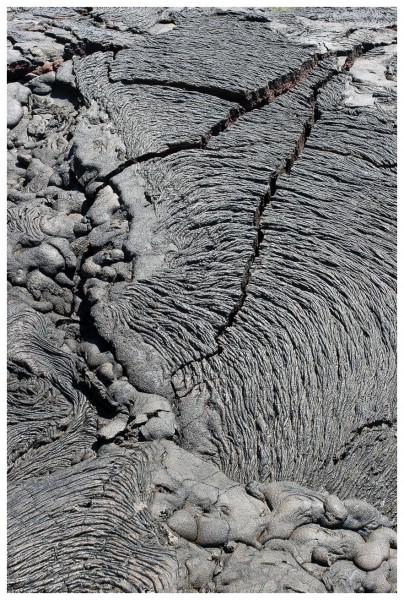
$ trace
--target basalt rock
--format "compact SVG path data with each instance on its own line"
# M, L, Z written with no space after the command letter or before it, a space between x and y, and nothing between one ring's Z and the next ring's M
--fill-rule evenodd
M379 593L396 592L395 347L396 62L396 11L385 8L256 9L78 8L8 8L8 162L8 384L9 592L227 592Z

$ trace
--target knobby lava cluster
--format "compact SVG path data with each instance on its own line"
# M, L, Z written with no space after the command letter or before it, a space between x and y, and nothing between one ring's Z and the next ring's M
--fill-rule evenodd
M151 9L127 8L21 8L8 11L8 339L9 592L396 592L395 475L395 364L396 12L388 8L244 9Z

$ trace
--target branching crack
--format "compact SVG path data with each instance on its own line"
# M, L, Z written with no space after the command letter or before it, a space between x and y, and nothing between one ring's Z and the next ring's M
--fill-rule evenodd
M174 144L159 152L150 152L134 158L129 158L103 177L97 192L109 185L113 185L112 179L128 168L136 164L155 159L161 159L185 150L201 150L207 147L210 139L224 131L246 113L265 106L303 81L321 61L327 58L342 55L338 52L328 52L321 54L315 54L301 64L299 68L273 80L263 87L244 94L210 86L202 86L180 82L144 78L120 79L121 83L176 87L185 90L213 95L227 101L237 101L238 105L230 110L227 117L214 125L198 142L182 142ZM173 380L176 374L185 368L219 354L223 351L221 340L226 331L233 325L246 300L253 266L260 253L264 237L263 217L276 191L278 177L285 173L289 173L304 149L313 127L321 116L318 109L317 100L319 92L331 78L340 73L338 69L330 69L325 77L312 87L311 102L312 110L290 156L283 159L270 175L267 190L257 203L253 221L253 226L256 231L251 253L246 262L241 283L241 292L236 303L230 312L224 324L220 326L214 337L217 347L215 351L180 365L171 375L171 384L173 391L174 409L178 414L180 398ZM342 70L348 71L359 57L376 47L390 45L383 43L376 44L364 43L357 46L348 54ZM98 51L113 51L115 59L116 51L123 49L115 45L106 47L93 47L87 42L75 50L81 55ZM111 72L111 63L108 61L108 78L112 83Z
M245 114L268 104L276 98L294 88L310 74L320 61L328 58L332 54L316 54L309 58L297 69L270 82L264 87L246 94L236 94L227 90L205 86L196 86L182 82L167 82L160 80L135 79L131 80L121 80L122 83L152 85L164 85L211 94L226 100L239 101L238 105L231 108L226 118L218 122L205 134L201 138L200 142L180 142L158 152L150 152L137 157L128 159L104 176L97 191L109 185L112 179L134 164L156 159L161 159L184 150L205 149L208 145L210 139L217 136L236 122ZM108 79L112 82L110 73L111 65L108 61ZM218 93L210 93L215 89Z
M294 151L287 159L283 159L274 172L270 175L268 188L264 196L259 200L253 222L254 227L257 233L253 243L252 252L247 261L241 283L241 293L236 304L229 314L227 320L220 328L215 337L219 354L224 350L221 344L221 338L227 329L233 325L236 317L241 310L245 302L248 291L248 287L251 277L251 271L256 259L260 254L261 245L264 239L264 229L262 223L264 213L270 203L271 199L276 194L278 177L285 173L289 174L294 164L304 150L313 127L321 117L318 107L317 99L320 91L329 81L333 77L341 73L335 69L330 70L326 76L313 86L311 100L312 110L309 118L304 125L303 131L296 143ZM348 55L342 70L348 71L353 65L358 58L376 47L384 44L375 44L365 43L360 46L355 47Z
M192 91L216 97L226 101L239 103L242 108L246 111L252 110L269 103L278 96L288 91L300 83L317 65L319 61L329 57L330 53L315 54L302 63L300 67L269 82L264 86L255 90L247 92L242 92L211 85L206 85L194 84L183 81L177 81L161 78L148 78L136 77L128 79L124 78L114 79L109 79L113 83L118 80L122 83L128 85L139 84L153 86L161 86L177 88L186 91Z
M311 132L313 126L320 117L317 107L317 98L319 91L335 74L339 74L339 71L331 70L317 85L313 87L311 100L312 108L311 115L304 125L303 131L296 143L293 153L287 158L282 160L276 169L270 175L268 188L265 194L258 202L254 217L253 224L256 231L256 235L254 239L252 251L245 265L243 277L241 283L241 293L236 304L228 316L227 320L219 329L215 337L219 353L223 351L221 343L221 338L227 329L233 325L236 317L241 310L245 302L248 291L248 287L251 277L251 271L257 257L259 257L262 243L264 239L264 229L262 223L265 211L270 203L271 199L276 193L278 177L285 173L290 173L292 167L303 151Z
M98 191L110 184L111 179L121 173L129 167L135 164L155 159L161 159L184 150L203 149L207 147L211 138L217 136L235 123L245 114L268 104L277 98L295 87L310 75L319 62L328 58L339 56L340 52L329 52L321 54L316 54L303 62L299 68L273 80L263 87L248 93L243 94L210 86L201 86L180 82L151 79L136 78L129 80L121 79L121 83L176 87L181 89L195 91L215 96L228 101L237 101L238 105L231 108L226 118L218 122L205 134L201 138L200 142L178 142L161 151L147 153L137 157L128 159L105 176L100 184ZM389 45L385 43L373 44L368 43L355 47L348 56L342 70L349 70L356 59L375 47ZM108 61L108 79L112 84L111 73L111 63ZM112 48L102 48L103 51L110 51ZM113 49L114 55L120 48ZM92 48L92 52L98 51Z
M264 195L258 202L253 221L253 225L256 230L252 251L246 263L241 284L241 292L235 305L230 312L226 321L218 330L215 336L215 341L218 349L208 354L203 355L198 358L180 365L171 375L171 383L178 410L179 398L173 378L186 367L199 363L223 352L223 347L220 340L228 328L232 326L238 314L242 309L247 297L248 287L251 277L251 272L256 259L260 254L261 246L264 239L264 227L262 221L266 210L277 189L277 181L279 176L290 173L293 166L304 150L313 127L321 117L318 107L317 100L320 90L329 82L331 78L341 73L335 69L330 69L326 76L312 88L311 102L312 110L309 118L304 125L303 131L297 141L292 155L281 161L275 171L271 173L267 190ZM323 59L334 56L347 56L341 71L349 71L356 60L376 47L391 45L387 43L364 43L357 46L349 53L329 53L322 55L318 55L316 64ZM284 93L296 85L312 71L314 65L308 72L292 85L290 85L272 96L267 96L267 100L259 103L249 105L243 112L250 111L267 104L280 94Z

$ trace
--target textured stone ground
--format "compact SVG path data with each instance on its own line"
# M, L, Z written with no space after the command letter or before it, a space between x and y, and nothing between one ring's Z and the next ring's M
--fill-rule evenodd
M396 66L396 14L394 9L261 9L21 8L8 11L8 322L9 592L396 592L395 348Z

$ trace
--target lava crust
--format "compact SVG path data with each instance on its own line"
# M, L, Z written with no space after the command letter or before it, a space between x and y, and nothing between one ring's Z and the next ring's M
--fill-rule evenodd
M8 8L8 370L9 592L274 592L396 592L396 297L395 293L396 127L396 10L385 8L220 9L216 8Z

